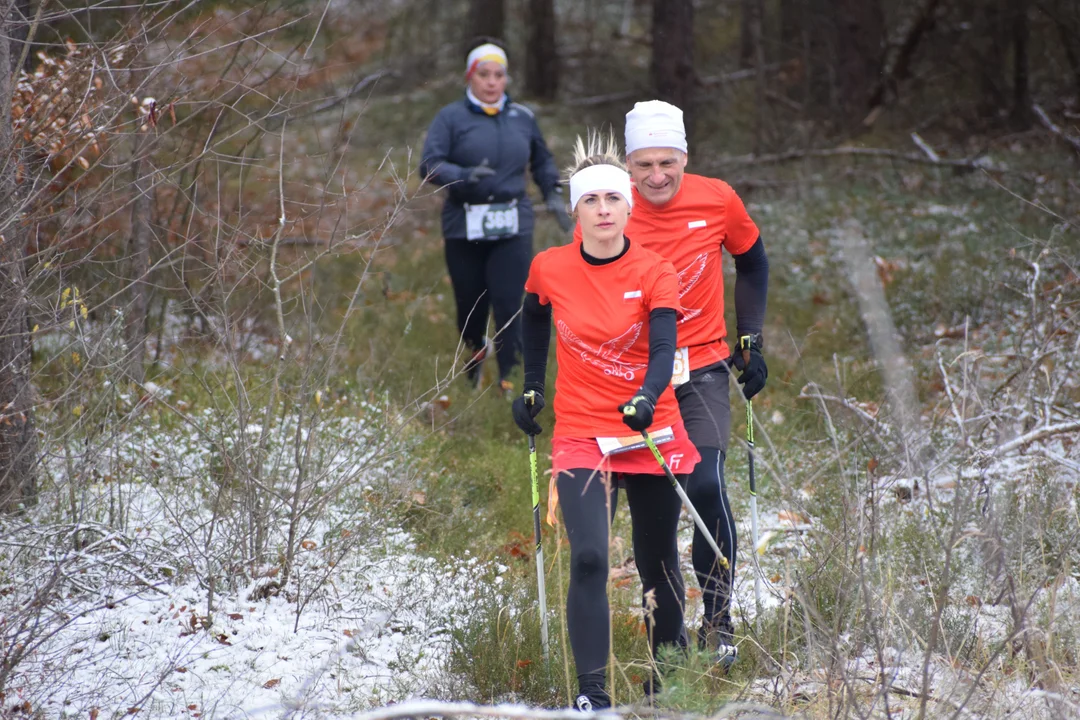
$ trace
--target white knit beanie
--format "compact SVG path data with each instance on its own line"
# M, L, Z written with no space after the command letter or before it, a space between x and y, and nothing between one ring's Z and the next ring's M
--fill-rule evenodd
M647 148L674 148L686 152L687 148L686 136L681 109L667 102L655 100L636 103L633 109L626 114L625 133L626 155L638 149Z

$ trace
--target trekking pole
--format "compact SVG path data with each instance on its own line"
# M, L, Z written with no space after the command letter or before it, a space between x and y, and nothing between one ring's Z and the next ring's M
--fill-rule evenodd
M722 568L730 569L729 562L720 550L712 534L695 508L684 490L660 453L655 443L646 430L642 430L641 433L646 443L671 483L682 502L692 517L697 527L703 534L711 548L715 553ZM632 416L636 413L636 408L628 405L624 410L624 414Z
M535 436L530 433L529 440L531 483L533 510L533 519L536 549L535 553L538 583L538 593L541 621L541 636L543 652L545 662L549 661L549 640L545 580L545 569L543 557L541 534L540 502L538 486L538 478ZM528 391L524 395L527 404L532 405L535 398L535 391Z
M754 588L756 608L759 615L761 611L761 572L757 562L758 552L758 514L755 475L755 469L754 450L755 446L754 429L754 420L752 400L748 399L746 407L746 438L748 449L748 477L750 497L752 542L755 572L754 577ZM743 353L745 363L749 361L749 351L752 340L750 336L742 336L739 340L739 346Z
M753 554L755 570L754 579L754 587L756 610L760 614L762 605L761 598L761 574L757 558L759 537L758 532L758 514L755 475L754 449L755 445L754 434L754 421L752 400L747 400L746 432L748 449L748 472L750 499Z

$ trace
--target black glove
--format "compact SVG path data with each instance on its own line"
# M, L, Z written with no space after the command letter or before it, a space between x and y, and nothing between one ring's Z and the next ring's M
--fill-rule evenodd
M482 179L496 174L496 170L488 165L486 157L481 164L470 169L466 177L466 181L470 184L476 184Z
M555 189L546 199L546 205L549 211L552 212L560 228L564 232L568 232L572 230L574 226L574 220L567 213L566 208L566 204L562 196L561 186Z
M655 403L647 396L638 394L618 408L623 414L622 419L627 426L638 432L646 430L653 422Z
M545 403L542 393L536 390L531 390L524 393L512 402L512 415L517 426L527 435L540 435L544 430L534 419L544 407Z
M749 401L764 388L768 373L767 367L760 350L760 340L753 336L745 335L740 337L739 346L731 358L731 364L743 373L736 380L743 385L742 391L745 398Z

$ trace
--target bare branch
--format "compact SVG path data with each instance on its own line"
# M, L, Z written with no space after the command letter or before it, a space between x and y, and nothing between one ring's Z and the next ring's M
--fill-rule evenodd
M1044 110L1037 104L1037 103L1032 105L1033 110L1043 126L1050 132L1070 145L1078 153L1080 153L1080 139L1067 134L1051 120Z

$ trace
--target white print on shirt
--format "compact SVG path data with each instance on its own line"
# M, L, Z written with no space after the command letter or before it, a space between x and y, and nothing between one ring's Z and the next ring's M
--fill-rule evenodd
M686 268L678 273L679 293L680 300L698 283L707 265L709 253L707 252L698 255ZM679 321L680 324L701 314L701 309L683 307L684 315Z
M642 322L635 323L620 336L604 343L597 349L579 339L561 319L557 324L558 333L563 340L580 352L580 356L583 361L603 369L604 373L630 381L634 379L636 372L647 368L647 364L625 363L620 360L623 354L635 344L643 326Z

